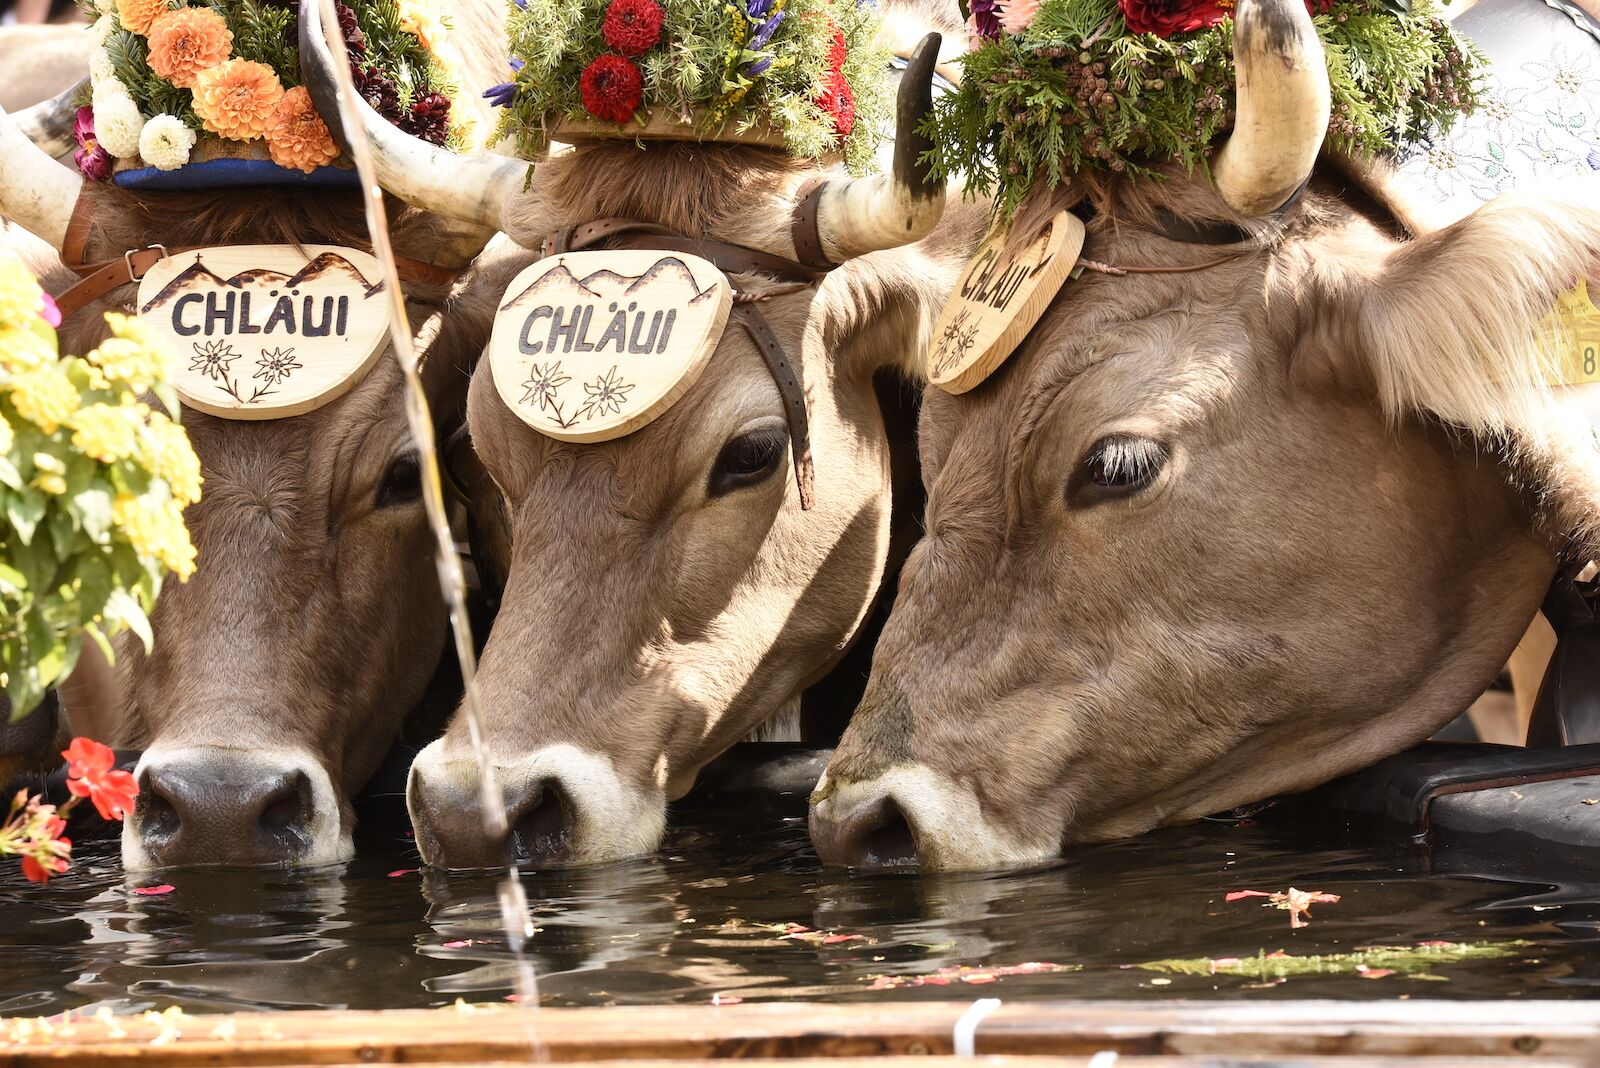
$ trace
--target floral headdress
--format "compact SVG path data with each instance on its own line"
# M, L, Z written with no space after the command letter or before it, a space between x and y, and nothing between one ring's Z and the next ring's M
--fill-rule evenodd
M508 27L514 77L484 95L508 110L502 127L528 156L538 153L552 137L605 136L741 140L783 147L796 157L817 158L840 155L853 170L868 166L888 113L887 53L873 46L878 20L873 0L513 0Z
M974 48L965 58L962 87L940 101L933 121L934 169L939 175L965 174L972 188L997 195L1002 211L1009 213L1031 188L1056 186L1078 172L1150 176L1170 160L1192 170L1204 163L1215 140L1233 124L1235 100L1233 0L972 0L967 11ZM1453 34L1432 0L1307 0L1327 61L1333 101L1327 141L1335 150L1370 156L1423 138L1475 105L1477 53Z
M329 169L341 154L301 82L297 44L297 7L289 0L93 0L98 17L93 30L98 47L90 57L92 104L79 110L75 133L80 149L73 155L86 177L129 185L173 186L191 184L167 173L226 159L207 180L266 182L290 179L294 173L344 179L354 172ZM338 6L345 42L357 65L359 90L371 106L404 130L439 145L461 148L467 123L453 121L452 98L458 93L448 71L453 66L447 27L428 0L351 0Z

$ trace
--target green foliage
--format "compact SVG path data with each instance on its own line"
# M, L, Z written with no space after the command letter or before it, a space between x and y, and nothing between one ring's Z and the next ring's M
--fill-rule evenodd
M878 19L873 5L844 0L778 0L773 9L784 11L783 21L765 48L752 50L743 0L659 0L664 14L661 42L634 60L642 73L644 88L639 118L663 110L709 135L721 129L743 131L764 123L778 130L792 155L812 159L840 151L852 171L869 167L890 110L886 52L872 45ZM530 157L542 151L551 129L563 120L598 123L582 106L580 76L595 58L610 51L602 36L602 22L609 0L528 0L526 9L509 4L508 35L511 52L526 64L514 79L518 91L502 122L502 133L515 137L521 151ZM838 138L831 116L818 104L829 72L828 55L836 25L848 43L843 74L854 95L856 120L849 136ZM752 74L749 70L766 59L771 65Z
M1233 123L1235 100L1231 18L1211 28L1169 38L1129 32L1115 0L1044 0L1031 25L1021 35L1004 34L965 57L961 89L941 99L929 127L934 146L930 162L939 177L964 176L973 191L997 195L1002 213L1009 214L1031 188L1055 186L1086 170L1151 178L1172 160L1191 172L1205 166L1210 147ZM1404 15L1378 0L1339 0L1314 20L1327 55L1333 105L1328 142L1338 150L1371 155L1423 137L1432 128L1445 129L1475 102L1477 53L1454 36L1431 0L1415 0Z

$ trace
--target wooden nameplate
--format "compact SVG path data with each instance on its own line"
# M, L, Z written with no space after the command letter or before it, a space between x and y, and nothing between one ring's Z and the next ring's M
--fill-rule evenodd
M217 417L245 420L283 418L311 412L344 394L371 369L388 341L391 312L377 261L366 252L333 246L242 245L191 250L162 259L140 281L137 309L141 320L180 355L172 382L183 404Z
M1086 237L1083 223L1073 214L1063 211L1052 218L1046 231L1030 244L1008 255L1005 250L1010 228L998 225L991 230L963 271L954 294L948 300L935 327L928 365L931 382L950 393L959 395L976 387L997 369L1030 332L1074 268Z
M694 255L652 250L606 250L567 253L542 259L521 272L508 287L495 321L488 354L500 398L528 425L549 437L578 442L600 442L632 433L666 411L697 379L722 335L732 304L731 284L713 264Z

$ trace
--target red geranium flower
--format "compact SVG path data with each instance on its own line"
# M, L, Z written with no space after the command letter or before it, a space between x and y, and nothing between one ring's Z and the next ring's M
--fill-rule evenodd
M612 48L626 56L637 56L657 44L660 38L664 12L654 0L612 0L606 11L602 26L604 40Z
M1232 5L1224 7L1215 0L1119 0L1119 5L1130 30L1136 33L1150 33L1165 38L1214 26L1228 18Z
M823 93L818 98L816 102L821 109L832 117L835 133L841 138L848 137L853 128L855 117L853 91L841 73L835 71L829 78Z
M624 123L632 119L642 100L642 74L632 62L621 56L608 54L597 57L580 76L580 88L583 105L593 115L603 120Z
M132 773L114 769L115 755L109 747L87 738L77 737L62 754L68 764L68 789L75 797L88 797L104 820L121 819L130 810L139 791Z

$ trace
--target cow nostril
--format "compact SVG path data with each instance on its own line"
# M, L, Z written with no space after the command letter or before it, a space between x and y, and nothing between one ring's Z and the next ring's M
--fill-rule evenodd
M549 781L534 786L529 795L530 801L515 819L512 831L512 848L517 863L536 863L563 860L567 855L574 821L570 802L557 782Z
M305 774L298 770L284 776L279 783L269 788L265 795L258 820L261 832L270 839L303 839L312 818L313 804L311 783Z
M884 797L860 809L839 823L812 818L813 839L826 862L861 869L890 869L915 867L921 862L913 829L901 806L891 798Z
M180 828L181 820L177 809L158 785L146 781L141 786L135 809L138 821L138 830L141 837L148 842L156 842L168 840L176 836Z

